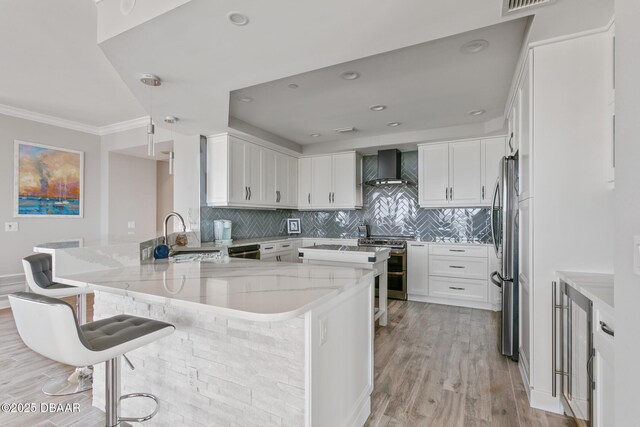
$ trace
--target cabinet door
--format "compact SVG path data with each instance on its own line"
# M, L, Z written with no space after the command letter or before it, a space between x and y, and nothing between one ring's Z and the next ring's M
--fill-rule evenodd
M468 141L451 143L449 145L449 193L450 203L459 206L479 205L481 201L481 145L479 140Z
M264 166L263 161L263 150L254 144L246 143L245 146L245 166L246 170L245 175L248 177L247 184L249 195L249 204L266 204L266 198L262 186L262 171Z
M356 203L355 197L356 187L356 183L355 178L356 174L355 165L355 153L347 153L345 154L332 155L332 169L333 183L331 203L332 207L353 207Z
M288 156L280 153L275 153L275 175L274 196L275 206L284 207L288 205L289 195L289 163Z
M606 427L615 425L615 403L614 399L615 393L614 381L615 377L614 366L615 358L608 352L596 347L594 356L595 380L594 401L594 420L593 427Z
M311 202L312 207L331 207L332 177L332 156L318 156L311 159L312 166L311 187Z
M286 160L288 164L288 186L286 190L286 201L283 200L281 204L294 209L297 205L298 181L298 159L294 157L290 156L285 156ZM284 198L284 194L282 197Z
M278 205L276 192L278 168L281 166L278 162L278 158L279 154L271 150L263 149L262 152L262 166L261 181L263 200L264 204L271 205Z
M505 153L505 140L504 136L499 138L483 139L481 144L482 156L481 164L482 170L481 201L482 205L490 205L492 200L492 192L497 179L499 175L499 168L500 162Z
M248 199L249 171L246 164L246 155L245 151L247 144L243 141L229 136L229 202L239 204L249 204Z
M311 197L312 187L312 158L302 158L298 160L298 207L301 209L310 208L312 205Z
M419 147L419 203L421 207L439 207L448 205L448 198L449 156L449 151L448 144L433 144Z
M421 243L416 242L407 244L407 290L408 294L421 295L428 296L428 265L429 249L427 243Z

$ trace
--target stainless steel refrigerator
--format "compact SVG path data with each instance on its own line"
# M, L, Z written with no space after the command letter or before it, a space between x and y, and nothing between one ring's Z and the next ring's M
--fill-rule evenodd
M518 155L516 151L515 155L503 157L500 162L500 173L494 188L491 210L491 230L494 247L501 266L499 271L494 271L491 275L491 282L501 289L502 299L501 319L498 330L498 345L502 354L510 357L514 360L518 360L519 336L519 304L518 279L518 196L517 192L518 178Z

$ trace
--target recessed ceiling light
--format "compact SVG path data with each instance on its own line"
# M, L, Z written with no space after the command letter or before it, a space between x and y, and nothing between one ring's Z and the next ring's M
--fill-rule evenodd
M485 110L481 109L477 109L479 110L472 110L468 112L468 114L473 116L477 116L481 115L485 113Z
M358 72L354 71L346 71L341 74L341 77L346 80L354 80L358 78L359 78L360 74Z
M375 111L381 111L386 109L387 107L384 105L374 105L370 107L370 110Z
M142 74L140 77L140 81L144 84L150 86L160 86L162 82L162 80L157 76L153 74Z
M313 133L308 136L315 137L319 137L322 135L318 133Z
M487 40L480 39L476 39L468 42L463 45L460 50L464 53L476 53L480 52L484 50L488 47L489 43Z
M395 127L399 126L402 124L399 122L391 122L386 124L388 125L386 126Z
M249 102L253 102L255 100L251 97L247 96L243 96L238 98L239 101L249 103Z
M298 84L292 83L287 86L292 89L296 89L300 86Z
M248 24L249 22L249 18L245 15L242 14L238 12L230 12L230 13L226 15L229 20L229 21L238 26L244 26Z
M174 116L167 116L164 118L164 122L169 124L173 124L177 122L178 120L179 119Z

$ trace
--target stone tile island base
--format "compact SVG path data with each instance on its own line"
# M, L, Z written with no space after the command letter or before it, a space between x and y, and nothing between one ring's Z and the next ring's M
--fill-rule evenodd
M94 315L95 320L123 313L166 321L177 326L174 334L127 354L136 369L132 371L122 362L121 375L122 393L145 392L155 394L161 402L159 414L144 425L235 426L362 426L370 413L370 396L373 386L373 276L367 276L360 284L338 295L303 315L282 321L252 321L212 313L204 304L202 309L180 306L95 290ZM104 409L104 364L95 365L94 378L93 406ZM130 399L123 402L122 416L140 416L150 412L154 407L144 399Z

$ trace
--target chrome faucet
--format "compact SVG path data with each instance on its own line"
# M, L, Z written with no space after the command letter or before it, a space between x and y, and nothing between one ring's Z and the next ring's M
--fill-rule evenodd
M182 231L185 232L186 230L186 226L183 218L179 213L175 212L171 212L165 216L164 221L164 241L165 245L168 245L168 229L167 231L168 224L168 220L172 217L177 217L179 220L182 226Z

